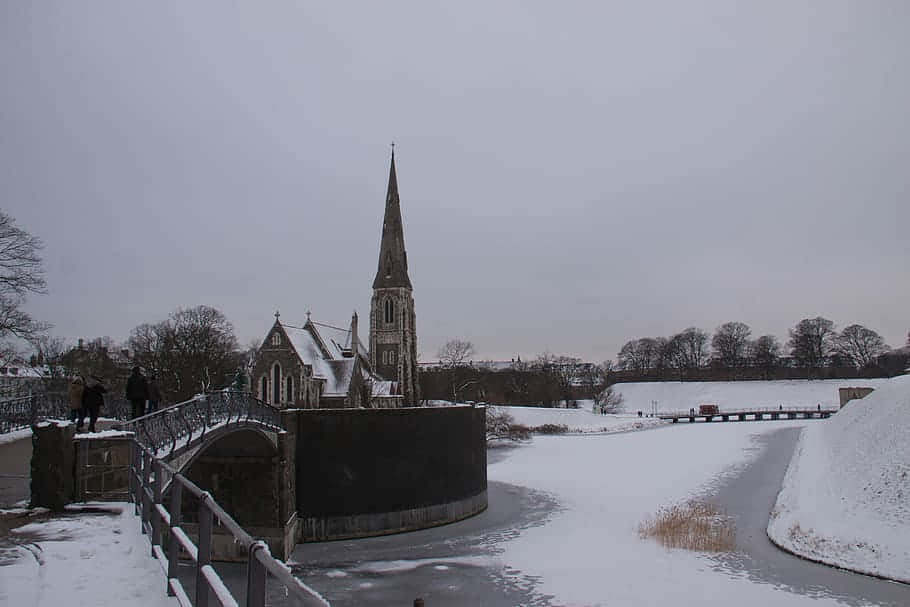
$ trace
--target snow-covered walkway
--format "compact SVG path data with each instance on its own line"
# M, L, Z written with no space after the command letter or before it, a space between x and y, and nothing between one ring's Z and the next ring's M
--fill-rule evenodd
M139 533L138 518L132 514L132 505L123 503L106 503L97 506L113 509L111 513L94 514L84 513L63 514L15 528L10 534L12 545L4 541L0 546L0 605L15 607L93 607L103 605L127 605L133 607L174 607L178 602L165 594L165 576L157 562L149 556L149 547L146 537Z

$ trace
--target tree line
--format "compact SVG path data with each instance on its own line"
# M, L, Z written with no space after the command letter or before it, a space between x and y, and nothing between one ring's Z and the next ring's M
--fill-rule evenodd
M31 366L40 366L44 370L47 390L62 391L71 376L92 374L103 378L112 394L120 394L132 366L139 365L147 376L155 375L166 401L172 403L186 400L198 393L231 385L243 389L248 389L246 374L247 365L258 344L241 349L236 338L233 326L222 312L210 306L202 305L188 308L179 308L162 320L136 326L122 345L107 337L79 341L78 345L71 346L62 338L45 336L35 340L35 352L29 359Z
M878 333L859 324L852 324L838 332L831 320L821 317L802 319L789 332L789 339L784 345L773 335L762 335L753 339L751 327L742 322L728 322L717 327L712 335L697 327L690 327L670 337L649 337L630 340L623 345L618 354L618 367L624 379L635 377L643 379L730 379L741 378L770 379L783 377L862 376L888 375L903 371L906 360L888 360L889 347Z

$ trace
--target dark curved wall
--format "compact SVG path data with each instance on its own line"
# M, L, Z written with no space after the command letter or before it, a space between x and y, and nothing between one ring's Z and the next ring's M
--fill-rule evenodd
M440 408L299 410L297 446L297 506L299 516L313 528L321 525L322 533L303 533L303 539L325 539L366 535L430 526L469 516L485 508L487 483L486 466L485 409L469 407ZM388 516L404 511L405 515Z

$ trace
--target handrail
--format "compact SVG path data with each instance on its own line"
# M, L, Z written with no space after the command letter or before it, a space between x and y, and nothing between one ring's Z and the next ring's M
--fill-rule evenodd
M70 416L70 409L67 396L63 394L40 392L36 392L26 396L0 399L0 434L8 433L17 430L27 428L39 422L50 419L60 419L67 420ZM101 413L106 417L114 417L120 419L128 418L128 405L124 400L116 398L106 398Z
M239 423L245 414L247 420L254 420L265 426L281 429L280 410L254 398L250 393L230 390L222 390L198 395L186 401L172 405L146 415L119 424L118 429L133 432L140 443L160 456L169 456L177 450L179 446L201 438L214 427L223 424Z
M817 407L795 407L773 408L762 407L744 408L740 407L727 409L720 409L716 412L708 413L699 413L698 408L695 408L694 415L696 417L729 415L746 414L768 414L807 413L833 413L837 412L838 408L821 408ZM693 416L689 410L673 410L671 411L658 411L656 417L689 417Z
M129 486L130 498L141 517L141 530L149 535L152 556L160 562L167 572L167 595L176 597L182 607L208 607L211 593L221 605L240 605L211 566L212 536L213 523L216 519L248 553L247 564L247 594L242 604L246 607L265 607L268 575L272 576L306 607L330 607L329 603L319 594L294 576L284 563L273 556L265 542L253 538L207 493L156 455L154 451L134 439L131 443L130 481ZM198 541L195 545L181 526L182 514L182 492L185 490L198 499L199 533ZM195 565L195 597L191 600L177 576L178 564L183 549ZM164 506L165 475L170 475L170 508ZM169 528L169 539L167 552L162 547L163 525Z

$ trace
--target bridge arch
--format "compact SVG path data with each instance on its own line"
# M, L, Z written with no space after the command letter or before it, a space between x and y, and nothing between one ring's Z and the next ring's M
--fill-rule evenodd
M233 425L213 431L185 461L180 467L182 474L202 489L210 493L218 504L243 527L255 535L257 529L281 527L285 521L280 521L282 464L276 435L255 423ZM194 514L198 508L198 502L194 496L184 493L182 497L183 507L187 522L196 522Z

